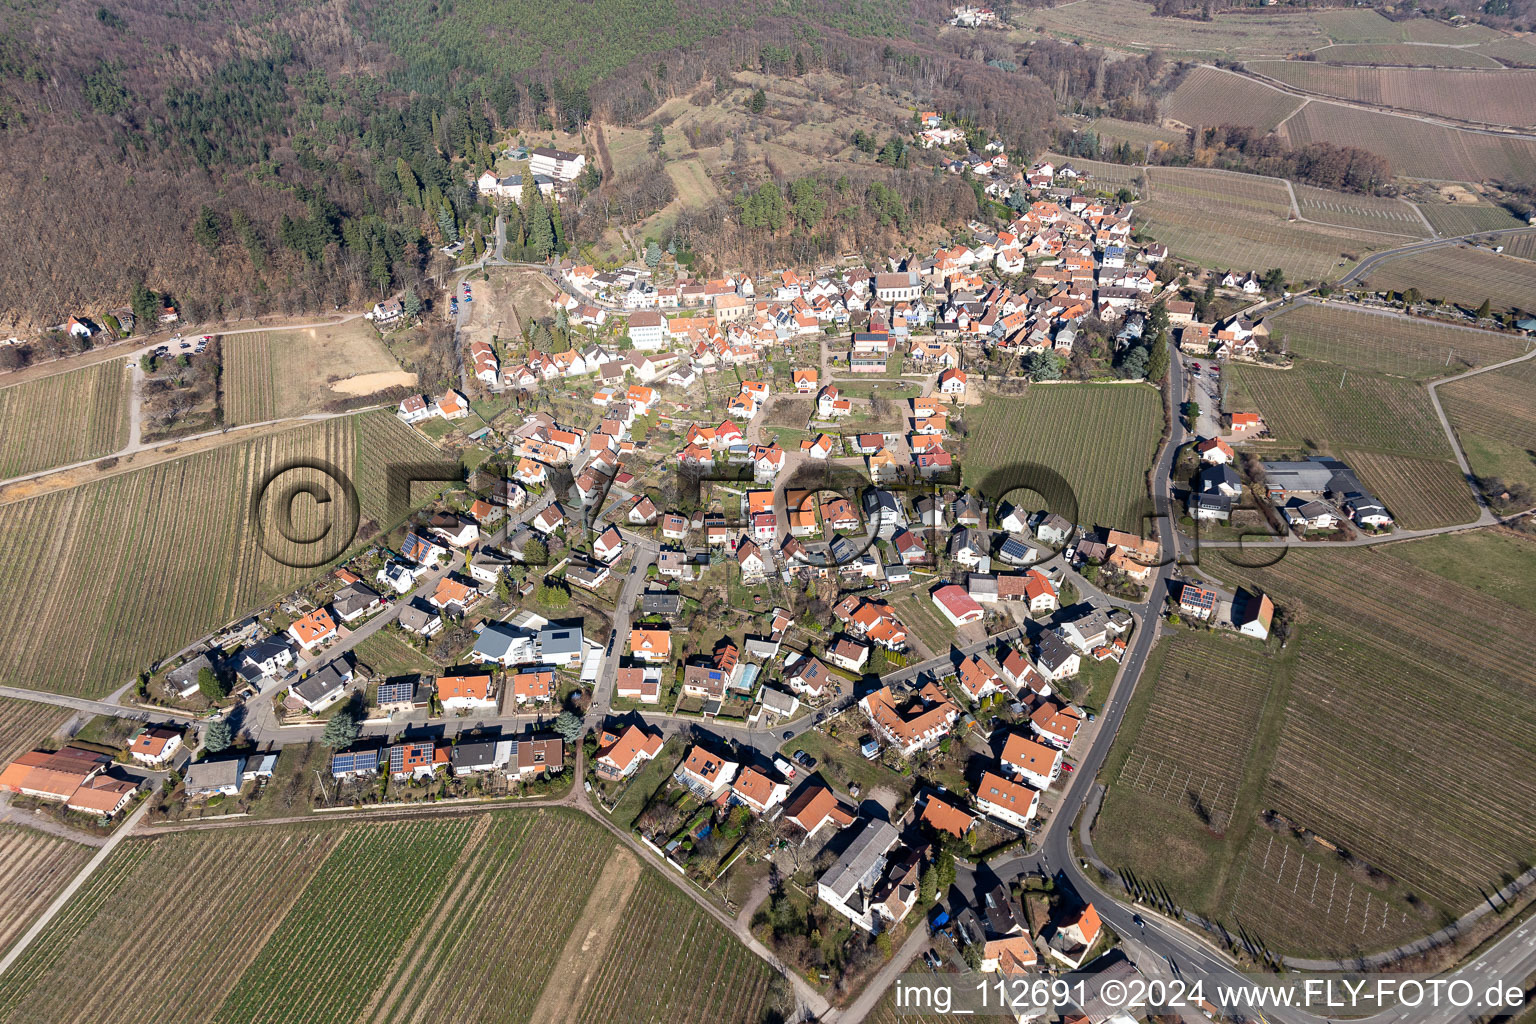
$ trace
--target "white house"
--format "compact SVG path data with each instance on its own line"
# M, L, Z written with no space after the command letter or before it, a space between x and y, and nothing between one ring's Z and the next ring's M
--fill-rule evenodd
M1039 792L990 772L984 772L975 795L977 809L990 817L1019 829L1025 829L1038 811Z
M546 175L562 182L570 182L580 175L586 166L586 157L582 154L577 154L546 147L539 147L531 151L529 162L529 173L536 175Z

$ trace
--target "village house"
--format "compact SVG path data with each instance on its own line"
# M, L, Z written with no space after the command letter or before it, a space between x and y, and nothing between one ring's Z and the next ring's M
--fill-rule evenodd
M903 756L910 757L918 751L937 744L948 733L959 716L959 710L937 686L930 683L899 706L889 687L883 686L860 699L859 705L871 722L872 731L881 739L896 748Z
M595 762L595 769L599 776L612 780L627 778L659 753L663 745L663 739L658 735L652 735L635 725L629 725L619 733L606 731L600 736Z

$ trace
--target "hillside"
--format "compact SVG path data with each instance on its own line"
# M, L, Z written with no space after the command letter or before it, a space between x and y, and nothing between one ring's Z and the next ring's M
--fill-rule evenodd
M0 197L12 214L12 243L0 256L4 327L24 334L75 313L124 304L139 283L169 296L191 319L359 304L421 279L438 244L490 228L465 182L494 160L489 145L516 130L576 128L590 117L631 124L661 103L749 60L766 70L793 74L842 62L880 36L898 42L948 13L932 0L865 0L860 4L667 2L484 0L269 4L234 0L216 6L136 0L68 0L58 5L12 5L0 17Z

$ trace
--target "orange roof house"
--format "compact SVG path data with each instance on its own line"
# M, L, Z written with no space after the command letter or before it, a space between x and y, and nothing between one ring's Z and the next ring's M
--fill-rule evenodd
M975 825L975 818L967 812L935 796L929 796L919 820L927 823L937 831L946 833L961 839Z
M326 609L320 608L304 616L290 625L288 632L304 649L308 650L336 636L337 632L335 623Z
M531 703L545 703L552 699L555 680L554 670L533 670L519 673L513 680L513 696L516 704Z
M468 707L495 703L492 694L492 677L488 674L476 675L451 675L439 677L436 683L437 696L446 708Z

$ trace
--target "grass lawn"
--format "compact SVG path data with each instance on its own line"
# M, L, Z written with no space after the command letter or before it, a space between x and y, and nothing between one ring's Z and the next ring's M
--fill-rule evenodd
M666 784L684 752L682 742L675 737L667 740L656 757L649 761L633 775L613 806L611 817L614 822L624 828L631 827L653 795Z
M1503 528L1429 537L1391 545L1383 550L1393 557L1536 614L1536 539Z
M1090 656L1082 658L1080 673L1072 682L1072 690L1075 700L1086 709L1096 714L1101 713L1121 664L1112 659L1097 662Z
M857 784L860 789L859 799L868 799L873 788L882 786L895 790L902 803L909 796L915 784L915 778L889 769L876 760L867 760L859 753L856 744L863 732L853 726L866 724L861 717L849 719L845 731L849 738L847 743L817 731L807 732L782 746L787 756L801 749L818 761L815 771L842 793L848 794L850 784Z

